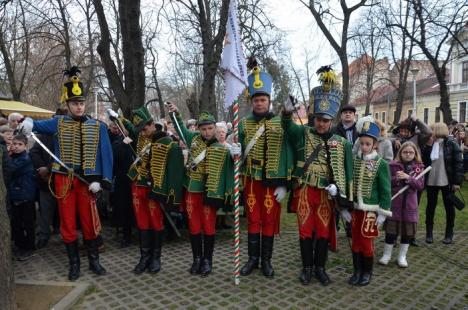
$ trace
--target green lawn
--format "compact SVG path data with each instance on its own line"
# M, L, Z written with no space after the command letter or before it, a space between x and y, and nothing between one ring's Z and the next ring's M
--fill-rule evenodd
M297 221L296 214L288 214L286 206L283 206L282 210L281 225L281 231L288 231L297 230ZM445 231L445 211L442 200L442 195L439 191L438 204L436 210L434 227L434 231ZM462 211L456 210L455 231L468 230L468 206ZM424 192L421 199L420 208L420 219L418 225L418 231L425 231L425 212L427 203L426 202L426 193ZM462 187L461 192L466 201L468 202L468 182L465 182L464 186Z

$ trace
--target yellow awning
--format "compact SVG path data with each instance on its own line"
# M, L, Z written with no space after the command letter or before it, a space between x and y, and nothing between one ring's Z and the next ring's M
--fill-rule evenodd
M55 112L40 108L22 102L5 100L0 100L0 111L7 115L12 114L10 113L16 112L20 113L25 116L28 116L34 118L47 118L51 117Z

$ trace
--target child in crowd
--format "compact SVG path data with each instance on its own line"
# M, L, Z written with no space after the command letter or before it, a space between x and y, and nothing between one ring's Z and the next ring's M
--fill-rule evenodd
M35 188L35 180L33 164L26 150L28 141L26 136L22 134L18 134L12 139L11 149L12 169L10 182L7 185L9 199L11 203L12 213L12 231L15 244L18 248L17 257L18 261L24 261L33 256L35 248L35 206L34 202L36 189Z
M0 137L3 138L2 144L3 143L5 144L9 154L11 154L11 147L12 141L14 134L14 130L7 125L4 125L0 126Z
M418 211L418 192L424 188L424 176L416 181L416 176L422 172L424 168L418 148L413 142L405 142L400 148L394 161L390 163L392 194L395 194L406 185L410 185L408 189L393 200L391 210L393 215L385 222L385 230L386 234L385 239L384 252L382 257L379 261L380 264L387 265L391 258L393 248L398 235L402 237L397 262L398 266L405 268L408 266L406 255L408 250L410 239L415 237L417 229L417 225L419 216Z
M360 119L356 127L358 131L359 135L360 150L354 160L354 176L355 198L354 209L351 216L347 210L342 210L342 215L345 220L351 222L352 230L352 253L354 272L348 282L352 285L365 286L370 283L373 268L374 248L373 239L379 235L379 228L384 222L386 218L393 214L390 210L391 204L391 195L390 176L388 164L377 152L378 140L380 136L380 129L374 121L372 117L365 117Z

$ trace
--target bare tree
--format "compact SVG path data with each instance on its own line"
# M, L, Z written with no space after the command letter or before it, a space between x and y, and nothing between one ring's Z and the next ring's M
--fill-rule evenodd
M208 111L216 115L215 80L221 58L223 42L226 32L226 25L228 14L229 0L199 0L195 1L187 0L173 0L173 2L179 10L183 9L187 13L183 14L178 10L178 17L186 21L185 26L180 29L183 33L179 32L185 39L200 44L202 51L202 60L203 76L201 92L199 98L199 109Z
M410 14L414 14L416 21L413 28L396 23L389 24L389 26L400 28L419 48L432 65L440 87L440 110L442 111L444 122L449 123L452 119L452 115L450 107L449 96L447 81L447 66L450 61L453 48L456 41L468 54L468 49L461 44L457 37L458 32L462 29L466 21L468 14L468 8L464 0L452 1L445 0L434 1L411 0L407 2L411 7Z
M349 103L349 78L348 47L348 42L350 38L349 31L350 21L352 13L362 7L375 5L373 0L361 0L353 6L348 6L345 0L340 0L341 16L337 16L332 7L325 7L323 6L330 3L328 2L317 0L309 0L308 3L304 0L298 0L309 9L321 30L338 56L340 60L342 68L342 86L343 96L342 105ZM329 25L341 24L341 29L336 31L330 27ZM333 35L334 32L342 34L338 38Z
M110 50L111 46L111 36L102 1L98 0L93 1L101 32L101 38L97 48L105 72L111 89L120 107L126 116L130 115L132 109L141 106L145 103L145 90L144 53L142 38L142 31L140 23L140 0L123 0L119 1L119 21L122 37L123 75L123 80L120 76Z
M4 63L8 79L10 91L14 100L21 101L21 96L25 85L26 75L28 70L30 51L29 53L30 45L29 25L27 23L23 3L22 1L18 1L16 8L10 18L6 16L2 20L0 26L0 49Z
M365 114L368 115L370 111L370 106L375 93L374 88L385 79L389 68L388 61L381 59L383 46L382 30L379 26L379 18L374 14L372 10L368 9L361 16L359 24L355 24L351 32L351 38L352 48L357 58L354 62L355 65L354 72L350 72L350 91L354 91L355 95L365 98L366 107L365 108Z

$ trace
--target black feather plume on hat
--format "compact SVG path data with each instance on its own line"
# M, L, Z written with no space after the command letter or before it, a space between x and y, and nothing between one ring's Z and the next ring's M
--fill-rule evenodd
M258 63L254 55L252 55L248 58L247 65L248 70L252 70L254 68L258 66Z
M317 70L316 74L321 74L319 73L327 72L333 70L331 65L326 65L321 67Z
M78 76L78 74L81 74L81 70L77 67L79 66L73 66L69 69L63 70L64 77L65 76L70 77L74 76Z

